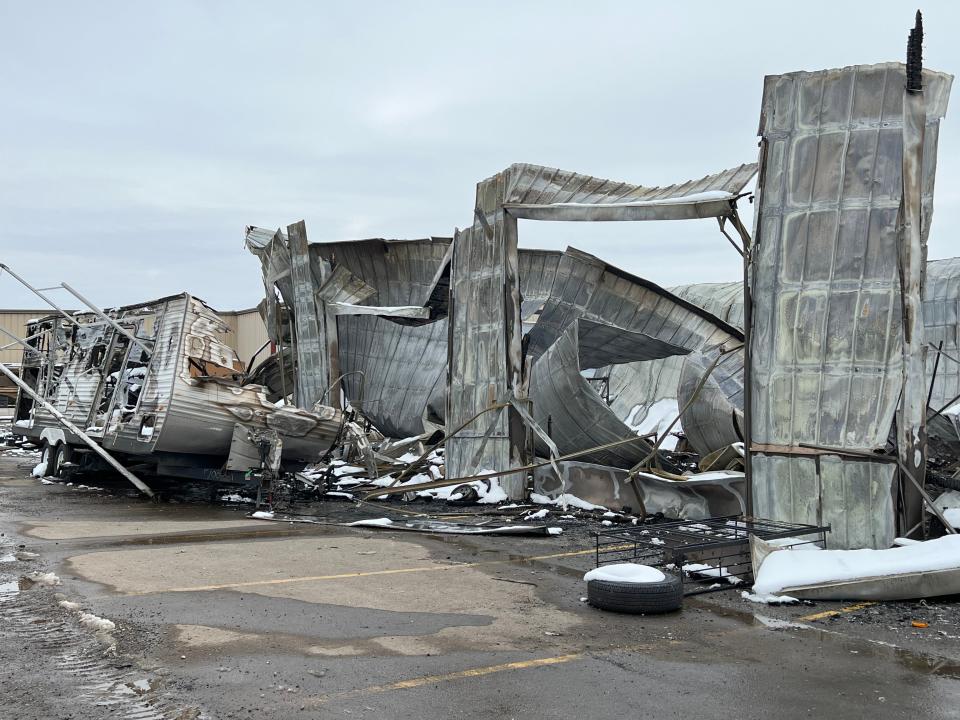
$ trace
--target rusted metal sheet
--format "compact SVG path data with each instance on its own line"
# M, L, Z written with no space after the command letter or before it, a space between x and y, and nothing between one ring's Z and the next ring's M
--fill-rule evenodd
M902 192L903 98L906 77L903 65L892 63L766 77L760 126L762 167L758 187L751 278L753 309L751 335L752 433L755 444L795 447L803 444L865 450L885 448L902 390L902 335L897 229ZM752 454L755 512L763 517L846 528L828 536L835 547L884 547L894 538L894 473L890 466L835 456L814 459L757 452ZM938 124L945 113L952 77L926 70L923 75L927 107L922 188L925 238L932 206Z

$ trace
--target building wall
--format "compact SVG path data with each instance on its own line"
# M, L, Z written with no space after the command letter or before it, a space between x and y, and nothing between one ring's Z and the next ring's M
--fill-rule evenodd
M26 325L28 320L45 316L51 314L51 310L9 309L1 309L0 314L0 328L15 335L19 338L24 338L26 334ZM23 348L4 333L0 332L0 347L12 344L9 348L0 350L0 362L7 363L21 363Z
M234 349L242 362L248 363L253 355L269 340L266 328L259 313L255 308L250 310L218 312L219 316L230 326L231 332L225 337L224 342ZM258 355L257 362L263 360L269 353L269 348Z

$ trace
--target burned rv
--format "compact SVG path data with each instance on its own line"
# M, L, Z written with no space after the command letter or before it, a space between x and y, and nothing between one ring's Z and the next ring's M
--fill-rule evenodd
M87 437L135 473L207 480L237 480L258 469L298 468L321 457L343 434L346 417L337 409L318 405L307 411L269 401L265 387L250 382L250 369L223 340L230 328L201 300L186 293L104 312L60 313L37 319L29 325L21 372L21 388L16 405L13 432L42 445L43 474L55 476L73 468L90 468L102 465L102 459L90 449Z

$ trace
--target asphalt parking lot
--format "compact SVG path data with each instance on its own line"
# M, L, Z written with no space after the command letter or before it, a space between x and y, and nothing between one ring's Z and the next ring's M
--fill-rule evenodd
M0 453L0 718L317 718L521 718L657 717L838 718L960 717L960 615L954 602L769 607L744 601L735 590L688 599L682 612L660 616L628 616L601 612L586 605L582 573L593 566L593 549L585 532L549 537L462 537L254 520L240 509L199 502L151 502L121 491L43 483L29 475L30 456Z

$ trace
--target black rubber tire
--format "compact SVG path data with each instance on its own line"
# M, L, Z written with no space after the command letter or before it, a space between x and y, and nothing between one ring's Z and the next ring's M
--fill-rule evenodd
M664 581L648 583L633 583L598 580L589 580L587 596L589 604L599 609L615 612L635 614L653 614L670 612L678 610L682 607L683 591L682 582L679 577L666 573Z
M41 450L41 462L46 461L46 467L43 477L55 477L58 470L57 450L57 446L44 441Z
M49 475L60 478L65 478L67 473L63 463L69 460L69 447L64 443L57 443L52 454L54 472L48 472Z

